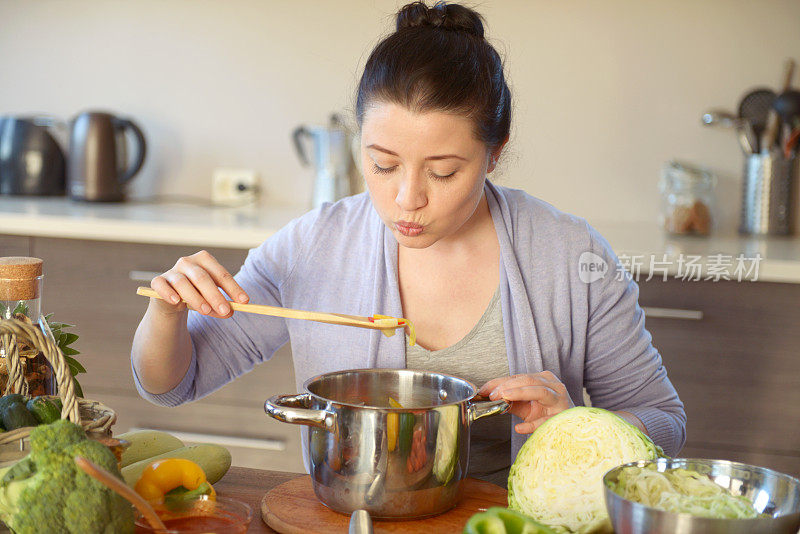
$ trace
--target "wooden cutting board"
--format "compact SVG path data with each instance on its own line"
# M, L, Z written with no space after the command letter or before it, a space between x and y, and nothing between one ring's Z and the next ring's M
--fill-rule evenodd
M306 475L286 482L267 492L261 503L262 519L273 529L283 534L308 534L312 532L322 534L342 534L348 532L350 517L333 511L322 504L317 498L313 490L310 476ZM464 481L463 497L456 507L440 515L420 520L406 521L389 521L373 520L373 533L406 533L461 532L467 520L474 514L493 506L507 507L507 491L499 486L486 482L470 478Z

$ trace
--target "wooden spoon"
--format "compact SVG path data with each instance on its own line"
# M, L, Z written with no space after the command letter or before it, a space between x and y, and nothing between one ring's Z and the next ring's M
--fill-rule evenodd
M74 459L77 465L88 475L97 480L133 504L149 523L152 529L159 531L166 531L166 527L150 504L130 487L121 480L105 469L85 458L77 455Z
M266 305L244 304L232 301L227 301L233 310L264 315L313 321L324 323L380 330L386 335L390 336L394 334L394 329L409 327L410 339L415 338L413 325L407 319L375 315L371 317L308 311ZM157 292L151 288L139 286L137 290L137 295L161 299Z

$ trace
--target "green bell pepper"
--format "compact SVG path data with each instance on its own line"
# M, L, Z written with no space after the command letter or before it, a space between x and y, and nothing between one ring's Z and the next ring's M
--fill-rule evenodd
M483 512L473 515L468 521L463 531L463 534L556 534L553 530L518 512L506 508L498 507L492 507Z

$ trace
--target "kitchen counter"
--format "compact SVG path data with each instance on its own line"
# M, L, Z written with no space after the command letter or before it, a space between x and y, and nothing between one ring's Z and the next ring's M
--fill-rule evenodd
M266 493L285 482L301 477L305 479L282 489L278 496L273 495L268 506L273 524L285 525L288 532L346 532L350 518L333 511L319 503L312 489L310 477L305 474L232 467L226 475L214 485L218 495L232 497L249 504L253 511L253 517L248 532L276 532L264 523L261 513L261 502ZM493 506L507 506L507 493L506 489L484 481L465 479L462 484L462 495L457 506L442 514L414 521L375 520L372 527L376 533L399 532L460 532L473 514ZM297 513L306 514L302 517L295 517ZM430 490L423 490L427 495Z
M265 524L261 517L261 500L269 490L287 481L303 475L299 473L272 471L239 467L231 467L227 474L214 485L215 489L219 495L234 498L249 504L253 512L253 517L248 530L249 533L274 533L275 531Z
M203 247L251 248L258 245L290 221L305 212L302 208L287 206L266 206L258 204L236 208L201 206L184 203L142 203L138 202L110 203L75 202L62 198L29 198L0 196L0 234L177 245L192 245Z
M736 269L739 257L744 275L742 279L756 281L800 283L800 236L741 236L734 230L716 232L709 236L674 236L666 234L657 223L642 223L596 222L591 224L607 239L618 256L635 278L643 280L652 274L656 278L662 276L665 271L671 276L679 277L683 274L697 275L701 279L719 281L727 278L717 278L717 274L726 272L729 280L737 280ZM699 269L693 273L687 262L698 260ZM685 279L694 281L693 276ZM635 271L639 271L638 278Z
M251 248L258 245L294 218L306 212L302 207L276 206L262 203L238 208L197 206L181 203L154 203L132 202L113 204L77 202L62 198L34 198L0 196L0 234L208 247ZM718 232L708 237L684 236L667 236L656 223L624 223L612 221L591 221L592 225L608 240L620 258L637 279L666 274L680 277L684 271L681 261L698 261L699 270L689 273L704 278L719 275L724 263L728 278L736 279L737 258L741 256L745 280L800 283L800 237L755 237L741 236L732 231Z

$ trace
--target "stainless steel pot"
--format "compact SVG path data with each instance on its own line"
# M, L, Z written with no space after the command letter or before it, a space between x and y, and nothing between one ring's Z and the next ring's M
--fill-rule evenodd
M265 413L280 421L309 426L306 442L309 453L310 472L315 493L321 502L340 513L348 514L364 508L374 518L412 519L436 515L455 506L460 496L463 480L467 474L471 423L479 418L505 413L510 405L504 401L472 402L478 388L466 380L442 374L402 369L361 369L322 374L303 383L305 392L298 395L276 395L265 402Z

